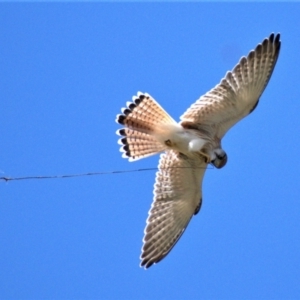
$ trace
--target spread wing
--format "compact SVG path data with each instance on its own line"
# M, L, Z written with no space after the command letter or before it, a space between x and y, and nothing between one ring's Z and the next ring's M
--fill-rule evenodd
M192 216L200 211L202 200L202 195L201 188L203 176L207 165L201 158L194 160L172 150L170 150L160 156L159 169L156 175L156 180L154 188L154 199L149 214L146 227L144 233L143 245L141 257L141 266L147 268L163 259L171 250L185 230Z
M271 76L279 54L281 42L279 33L275 37L273 33L254 49L249 53L247 57L243 57L231 72L227 72L226 76L221 81L217 86L201 97L181 116L182 123L186 122L216 126L217 137L222 138L225 134L233 125L253 111L257 106L259 99L265 88Z

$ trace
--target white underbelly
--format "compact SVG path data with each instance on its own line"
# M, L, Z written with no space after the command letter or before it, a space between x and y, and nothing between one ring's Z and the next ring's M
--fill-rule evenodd
M188 155L192 152L199 152L204 147L208 140L202 138L196 134L195 130L185 129L179 124L173 125L169 125L159 126L158 130L154 134L157 140L162 143L177 151Z

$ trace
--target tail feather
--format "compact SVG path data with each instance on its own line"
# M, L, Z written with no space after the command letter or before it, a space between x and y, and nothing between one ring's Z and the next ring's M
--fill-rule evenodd
M116 132L123 137L119 139L118 144L123 146L119 149L123 153L122 157L129 158L129 161L133 161L141 159L158 153L164 151L166 147L162 144L157 141L156 139L149 135L144 133L129 129L121 129Z
M117 115L116 122L128 128L142 132L150 134L154 131L154 128L159 124L172 124L176 123L168 113L147 93L143 94L139 92L137 97L135 96L132 98L133 102L127 102L127 108L122 109L123 114Z
M132 161L156 154L165 150L167 146L159 142L155 137L155 131L161 127L160 125L169 124L177 124L162 107L147 93L144 94L139 92L137 95L132 98L132 102L127 102L127 108L122 109L123 114L117 115L116 122L126 127L117 131L119 135L124 136L118 141L122 146L120 150L123 154L122 156Z

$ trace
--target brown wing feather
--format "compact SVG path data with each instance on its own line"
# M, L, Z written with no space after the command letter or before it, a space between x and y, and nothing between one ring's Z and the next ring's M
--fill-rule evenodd
M259 99L265 88L273 72L279 54L281 42L279 33L275 37L273 33L254 49L248 54L247 58L243 57L231 72L228 72L218 85L207 93L199 98L181 117L182 122L191 122L201 124L212 125L217 127L217 137L222 138L227 131L236 123L254 110L258 103Z
M145 230L144 241L141 257L141 266L147 268L163 259L168 254L184 232L192 216L198 212L201 206L202 200L202 195L201 188L203 176L206 168L206 163L202 160L193 160L183 155L170 150L160 156L159 170L156 176L156 181L154 189L154 199L149 214Z

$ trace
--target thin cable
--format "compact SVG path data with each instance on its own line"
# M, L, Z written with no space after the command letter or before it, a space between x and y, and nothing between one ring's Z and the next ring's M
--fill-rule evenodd
M13 177L9 177L3 176L5 177L0 177L0 180L2 180L6 182L11 181L26 180L47 179L55 179L70 178L88 176L102 175L117 174L125 173L138 172L149 171L158 170L158 168L143 168L145 169L125 170L116 171L98 172L93 172L77 174L62 175L44 176L33 176ZM214 169L212 168L206 168L209 169ZM182 167L180 168L184 168L186 167ZM169 169L171 168L167 168L165 169ZM176 167L179 168L181 167Z

